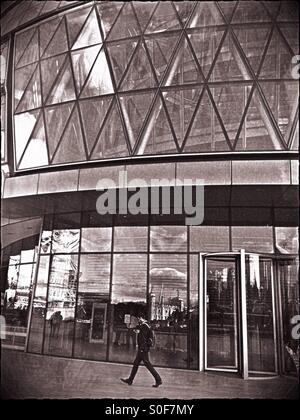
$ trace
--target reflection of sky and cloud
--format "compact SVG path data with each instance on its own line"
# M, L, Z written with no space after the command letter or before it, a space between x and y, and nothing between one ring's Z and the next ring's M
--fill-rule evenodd
M176 268L167 266L163 267L151 268L150 273L150 291L155 294L156 302L162 294L165 299L173 298L178 296L183 299L186 304L187 283L186 266L185 268L185 272L181 271L185 267ZM155 260L156 255L152 255L151 266L154 259ZM172 257L174 256L164 255L164 257ZM166 266L170 261L165 261ZM182 257L186 260L185 256ZM180 258L182 256L176 256Z
M152 226L150 233L150 247L151 251L187 251L187 230L185 226Z

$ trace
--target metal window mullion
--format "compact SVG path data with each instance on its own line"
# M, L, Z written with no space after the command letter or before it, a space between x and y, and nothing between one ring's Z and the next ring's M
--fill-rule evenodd
M206 364L204 361L206 351L206 347L204 348L206 341L206 337L204 343L204 329L206 332L206 326L205 303L206 290L204 270L204 266L205 262L203 253L198 253L198 283L199 303L198 301L199 313L199 371L203 371Z
M247 306L246 283L246 257L244 248L240 252L240 275L241 297L241 310L242 332L242 373L245 380L249 379L248 358L248 340L247 317Z
M274 271L275 265L271 258L270 261L270 267L271 281L272 309L273 314L272 315L273 330L274 342L273 344L274 348L274 359L275 357L274 363L275 373L278 374L278 349L277 328L277 322L275 300L276 295L275 288Z
M82 234L82 230L83 212L81 212L80 217L79 239L79 246L77 256L77 273L76 277L77 277L75 292L75 301L73 327L72 347L71 352L71 357L75 358L74 357L75 350L76 332L77 311L78 301L78 292L79 288L80 272L81 254Z
M31 331L32 316L33 308L33 303L34 301L37 284L37 280L40 261L40 250L42 234L44 221L44 215L41 220L40 234L39 238L39 242L37 248L37 260L35 263L35 270L33 276L32 274L33 282L31 300L29 310L27 327L27 331L25 345L24 351L27 352L28 350L29 339Z
M112 306L113 308L112 299L112 294L113 272L114 248L115 226L115 215L113 215L112 225L111 229L112 229L111 241L110 260L110 272L109 293L109 297L108 304L109 312L108 310L109 316L107 317L108 321L107 334L106 355L106 360L107 362L111 359L109 358L110 352L110 347L111 337L113 337L113 331L111 331L113 328L114 323L114 319L112 319Z

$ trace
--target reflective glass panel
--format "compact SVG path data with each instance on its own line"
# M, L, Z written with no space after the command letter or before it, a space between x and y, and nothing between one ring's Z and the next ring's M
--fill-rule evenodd
M147 245L148 239L148 227L127 227L121 226L123 227L115 227L114 232L114 252L123 251L135 251L146 252L148 244Z
M67 253L78 252L80 231L76 229L77 230L66 229L63 229L59 230L54 230L53 232L52 253Z
M167 1L159 2L159 3L155 10L147 27L146 33L150 33L171 30L180 29L181 26L171 2Z
M244 249L249 252L274 252L273 245L273 232L272 227L256 226L244 227L232 226L232 251L239 251L240 249Z
M175 251L173 252L183 251L183 252L187 250L187 231L186 227L176 226L150 226L150 251L169 251L167 252Z
M225 226L190 226L190 247L191 251L204 252L223 252L230 251L229 242L229 227Z
M153 362L161 366L178 367L187 367L187 326L188 322L187 301L187 258L186 254L150 254L149 290L150 298L149 319L155 332L156 340L155 349L152 350L151 355Z
M281 254L298 254L299 242L298 234L298 230L297 227L275 227L276 244L275 242L276 251L280 253Z
M299 258L294 259L280 260L278 272L281 290L281 304L283 328L283 361L285 374L294 376L298 376L299 370L299 341L293 337L295 330L299 329L295 320L299 315Z
M108 39L112 40L129 37L132 37L140 34L139 26L130 2L126 2L123 7L109 34Z
M45 314L47 293L47 289L49 269L50 256L40 256L39 261L38 272L36 282L31 319L30 332L28 346L28 351L38 353L42 353Z
M55 255L52 260L49 277L47 311L45 321L46 322L44 344L44 353L49 354L61 355L70 357L72 353L76 296L76 292L78 272L78 255Z
M110 334L111 338L110 347L109 360L114 361L131 363L136 353L136 334L134 329L137 325L137 316L142 312L146 313L147 275L147 255L137 254L114 254L112 289L112 301L110 317L111 321L111 329Z
M96 228L90 227L88 228L82 228L81 248L81 252L109 252L111 249L112 232L112 228L109 227L105 228Z
M108 66L106 56L104 50L102 49L99 54L94 64L91 72L87 80L84 88L80 97L96 96L105 94L114 93L114 91Z
M246 257L246 292L247 314L248 344L248 356L249 372L275 372L275 353L272 299L273 301L272 280L272 261L263 259L256 255L251 255Z
M76 357L101 360L106 360L106 352L108 325L108 318L107 310L109 298L110 270L110 265L111 255L88 254L90 255L81 255L80 260L80 273L76 314L76 329L74 353Z
M206 261L206 348L206 367L210 368L229 369L237 369L238 365L237 346L238 346L237 337L237 331L238 327L237 322L236 273L236 263L235 258L219 259L207 258Z

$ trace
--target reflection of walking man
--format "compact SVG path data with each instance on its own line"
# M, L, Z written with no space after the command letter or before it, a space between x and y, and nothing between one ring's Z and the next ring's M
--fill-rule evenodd
M143 360L145 366L150 372L153 376L155 380L153 387L157 387L161 385L162 381L160 376L151 363L149 359L149 352L151 345L151 329L149 325L145 319L140 315L138 318L139 327L138 325L138 334L137 338L138 344L138 349L136 357L134 361L131 373L128 379L120 379L129 385L132 384L140 364Z
M59 333L60 325L62 321L63 318L61 314L61 311L58 311L53 313L50 319L50 327L51 325L50 332L50 336L54 337L58 337Z

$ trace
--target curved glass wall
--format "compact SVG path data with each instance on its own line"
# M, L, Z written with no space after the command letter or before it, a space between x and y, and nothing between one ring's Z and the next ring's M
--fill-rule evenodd
M228 252L243 248L251 252L256 245L255 251L278 257L282 290L282 303L283 311L297 299L297 268L298 236L296 227L242 226L187 226L176 224L168 224L168 218L160 223L152 218L130 220L120 217L104 221L98 214L85 212L52 215L45 217L39 252L38 265L33 292L31 321L27 350L30 352L104 361L131 363L136 353L136 338L135 331L137 314L143 312L155 330L156 346L151 352L152 360L159 366L199 369L199 252ZM286 316L283 320L283 345L290 345L289 320ZM252 327L254 317L249 315L252 336L248 339L254 354L257 342L256 326ZM208 273L214 279L222 278L219 267ZM262 279L267 282L269 272L265 268L260 271ZM222 320L222 314L217 307L215 316ZM286 370L293 373L292 367L286 361ZM263 244L267 237L269 249ZM250 296L248 300L253 303L255 299ZM259 363L269 362L262 358ZM218 287L225 286L219 281Z
M15 154L16 168L20 170L43 166L135 156L210 152L296 150L298 84L292 73L292 57L298 53L298 15L296 2L243 2L92 2L74 7L15 34L13 95Z

